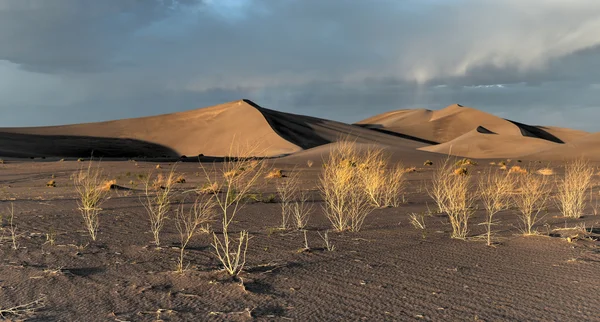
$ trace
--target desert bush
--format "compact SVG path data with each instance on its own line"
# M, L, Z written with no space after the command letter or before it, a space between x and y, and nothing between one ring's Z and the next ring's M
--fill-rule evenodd
M275 178L282 178L284 177L283 173L281 169L272 169L266 176L266 178L270 179Z
M183 175L180 175L176 178L175 183L181 184L186 183L186 179L185 178Z
M554 175L554 173L553 169L549 168L543 168L538 170L537 169L536 173L542 175L549 176Z
M362 179L365 192L369 197L375 207L398 207L403 201L402 195L405 185L405 177L406 171L400 162L394 168L389 168L389 160L385 157L382 149L369 149L359 162L358 172Z
M581 159L565 164L565 173L563 178L558 181L558 187L557 202L563 216L571 218L578 218L582 216L588 200L588 196L587 192L591 187L595 170L588 162L582 159Z
M208 224L213 218L215 214L214 209L216 204L212 196L199 196L195 201L193 205L186 211L182 202L176 213L176 219L175 224L180 236L180 253L176 271L180 273L184 271L184 255L185 249L195 233L201 228L203 228L208 231L207 227L203 227L203 225Z
M517 165L513 166L512 166L508 172L509 173L520 174L524 174L528 172L527 169L521 167Z
M424 230L426 229L425 217L425 213L411 213L409 216L410 222L413 226L413 227L417 229Z
M324 243L324 249L331 252L335 250L336 248L329 238L329 231L325 231L322 235L320 232L317 232L323 241Z
M140 198L149 218L151 231L153 235L155 245L160 248L160 233L170 210L171 205L172 189L176 179L175 167L174 165L166 175L160 174L155 176L151 173L145 176L144 187L144 196Z
M79 196L78 205L83 218L85 226L93 241L96 241L97 233L99 226L99 214L101 210L100 206L108 198L108 191L103 189L103 178L100 166L92 167L92 161L90 160L87 167L83 167L73 175L74 185Z
M238 148L234 154L234 147L232 143L229 155L236 155L236 158L228 157L222 162L222 166L219 170L214 163L212 171L201 165L209 186L213 186L213 196L221 216L222 233L220 238L214 231L212 245L216 256L230 276L236 276L241 272L245 265L249 236L247 230L240 230L238 238L234 238L230 231L230 225L244 205L243 200L265 171L265 164L263 160L255 160L251 158L254 153L260 154L254 147Z
M426 166L432 166L433 164L434 163L430 160L426 160L423 165Z
M508 209L510 206L511 198L511 194L514 188L514 177L510 176L506 173L490 169L479 177L478 186L478 193L486 213L486 219L485 223L486 231L486 237L487 245L490 246L493 244L492 237L492 226L496 224L494 220L494 215L501 211Z
M540 175L530 172L526 172L521 175L516 177L516 185L518 193L513 194L513 202L519 212L519 217L522 223L521 231L526 235L531 235L537 233L532 227L541 219L540 215L546 204L550 193L548 177Z
M297 199L292 203L291 208L291 212L294 224L297 229L304 229L306 226L313 210L313 204L310 199L310 195L308 191L300 191Z
M455 166L458 167L462 167L471 165L475 166L478 163L470 159L464 158L455 162Z
M470 176L468 173L464 174L458 174L454 173L454 169L449 158L438 167L434 173L432 183L432 188L428 192L437 205L441 213L446 213L452 227L451 238L466 239L468 232L468 222L473 213L472 206L475 200L476 194L470 191Z
M364 156L359 155L355 142L345 141L340 141L334 147L331 152L320 177L320 189L322 193L324 201L324 211L326 216L330 221L334 229L338 231L350 230L351 231L357 231L361 228L365 218L373 209L372 200L365 191L365 184L358 166Z
M55 180L51 180L46 183L46 187L52 187L52 188L56 187L56 182Z

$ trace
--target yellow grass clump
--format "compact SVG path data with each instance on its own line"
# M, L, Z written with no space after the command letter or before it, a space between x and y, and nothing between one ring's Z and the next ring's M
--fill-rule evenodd
M56 187L56 182L55 180L51 180L47 182L46 185L48 187Z
M553 169L549 168L543 168L538 170L537 169L536 173L541 175L548 176L554 175L554 173Z
M272 169L266 176L266 178L270 179L275 178L282 178L284 177L283 173L281 169Z
M150 173L144 182L144 197L141 201L147 212L149 218L151 231L153 235L156 246L160 248L160 233L163 227L171 206L171 198L173 185L177 176L175 172L175 165L169 172L167 175L159 174L155 177Z
M102 185L101 188L101 189L105 191L109 191L115 187L117 182L116 178L111 180L105 180Z
M527 173L527 169L521 167L517 165L510 167L509 173L522 174L523 174Z

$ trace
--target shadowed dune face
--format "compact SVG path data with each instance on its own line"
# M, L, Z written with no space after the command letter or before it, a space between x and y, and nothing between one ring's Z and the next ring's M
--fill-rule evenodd
M104 157L128 158L142 156L153 157L179 157L177 152L167 147L152 143L131 139L107 138L83 136L55 135L43 135L10 133L0 132L0 155L8 157Z

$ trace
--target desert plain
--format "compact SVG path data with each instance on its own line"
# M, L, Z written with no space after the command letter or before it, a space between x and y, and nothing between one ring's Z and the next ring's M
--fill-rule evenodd
M600 213L600 133L519 123L456 104L434 111L422 109L392 111L352 124L274 111L244 99L220 105L172 114L97 123L28 128L0 128L0 207L1 221L0 317L8 320L49 321L470 321L600 321Z

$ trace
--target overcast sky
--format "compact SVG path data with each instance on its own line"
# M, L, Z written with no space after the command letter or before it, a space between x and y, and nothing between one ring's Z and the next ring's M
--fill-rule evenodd
M353 122L385 111L406 108L442 108L453 103L474 107L507 118L533 124L566 126L591 131L600 130L600 0L214 0L0 0L0 126L50 125L97 121L159 114L192 109L245 98L271 109Z

